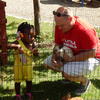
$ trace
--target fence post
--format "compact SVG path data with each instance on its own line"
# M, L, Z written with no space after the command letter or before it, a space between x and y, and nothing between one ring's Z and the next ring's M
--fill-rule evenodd
M7 21L5 17L5 10L6 2L5 2L1 0L0 1L0 57L1 63L2 65L6 65L7 63L7 42L6 29L6 23Z
M34 12L34 22L36 35L39 35L40 33L40 22L39 21L40 17L40 13L39 4L39 0L33 0Z

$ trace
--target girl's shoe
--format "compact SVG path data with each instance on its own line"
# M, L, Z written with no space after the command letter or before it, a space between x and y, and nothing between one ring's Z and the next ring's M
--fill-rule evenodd
M16 95L15 98L15 100L22 100L21 95Z

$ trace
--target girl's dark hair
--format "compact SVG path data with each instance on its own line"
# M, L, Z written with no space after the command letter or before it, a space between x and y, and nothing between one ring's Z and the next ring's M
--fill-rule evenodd
M22 33L30 33L31 25L26 22L21 23L18 27L17 32L20 31Z
M32 28L34 29L34 26L32 24L31 27Z

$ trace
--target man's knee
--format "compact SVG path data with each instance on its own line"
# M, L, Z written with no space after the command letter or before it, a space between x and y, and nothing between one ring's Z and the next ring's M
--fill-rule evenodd
M63 72L62 72L62 76L66 78L79 78L81 77L77 75L73 75Z

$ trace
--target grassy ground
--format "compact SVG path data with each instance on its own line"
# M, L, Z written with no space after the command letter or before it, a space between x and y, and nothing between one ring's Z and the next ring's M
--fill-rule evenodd
M53 70L46 70L48 69L44 68L43 63L44 59L51 53L52 46L50 47L45 47L39 48L40 56L32 60L36 61L35 62L35 65L33 69L33 71L34 77L32 81L33 81L33 94L35 99L34 100L54 100L60 100L60 98L64 95L69 92L74 96L74 93L75 89L79 87L79 84L77 83L70 82L70 83L66 81L63 81L63 77L62 77L61 73L52 71ZM0 97L4 99L2 100L14 100L13 96L15 95L14 89L13 72L14 54L15 53L11 50L9 50L9 61L8 65L4 67L0 67L0 78L1 76L0 83ZM85 100L99 100L100 96L100 67L97 67L91 74L87 76L91 81L92 84L91 85L87 93L81 95L84 99ZM18 24L27 20L12 18L14 17L7 17L7 31L8 41L11 42L15 40L16 35L16 31ZM39 41L41 42L48 43L52 41L53 41L53 24L47 23L42 23L41 26L41 32ZM22 95L24 95L25 89L25 82L23 82L21 91ZM30 23L32 23L32 21L27 21ZM100 33L100 31L98 28L98 33ZM24 96L23 97L25 100Z

